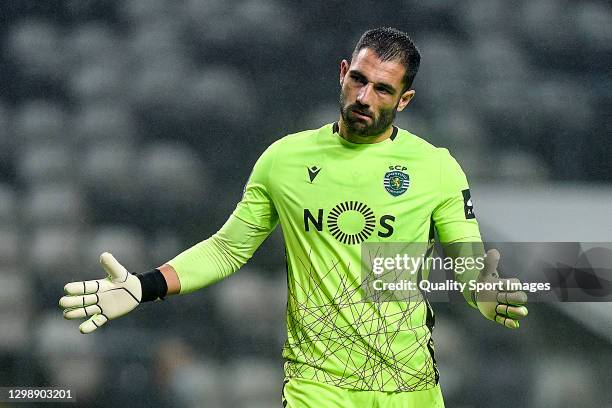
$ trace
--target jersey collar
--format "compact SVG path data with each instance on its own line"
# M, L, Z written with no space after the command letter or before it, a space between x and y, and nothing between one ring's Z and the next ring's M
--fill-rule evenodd
M393 126L393 130L391 135L390 138L392 141L395 140L396 137L398 132L398 128L394 125ZM334 121L332 131L333 129L333 133L338 133L339 131L339 126L338 122L335 122Z

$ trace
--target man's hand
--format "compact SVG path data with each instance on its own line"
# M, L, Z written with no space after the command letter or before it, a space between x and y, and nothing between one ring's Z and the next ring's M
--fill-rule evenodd
M85 334L90 333L103 325L109 320L115 319L128 313L141 303L142 295L141 283L138 277L131 274L109 253L104 252L100 257L100 262L108 274L106 278L97 280L72 282L65 285L64 290L67 296L63 296L59 302L59 306L64 309L63 314L66 319L77 319L91 317L79 326L79 330Z
M513 291L509 289L509 283L520 283L520 280L516 278L510 279L500 279L497 270L500 254L496 249L492 249L486 252L485 267L480 275L479 282L495 284L499 287L501 286L501 290L485 290L475 293L475 299L477 306L480 311L487 319L492 320L506 327L513 329L519 328L519 320L527 316L528 312L527 307L523 305L527 304L527 294L523 291Z

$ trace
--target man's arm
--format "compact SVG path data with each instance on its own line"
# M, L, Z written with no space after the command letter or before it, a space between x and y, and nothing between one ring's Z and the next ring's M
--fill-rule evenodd
M188 249L158 268L146 273L135 275L129 273L110 253L101 254L100 261L107 273L107 277L103 279L68 283L64 289L66 295L59 300L65 318L70 319L90 318L79 326L81 333L90 333L110 320L125 315L144 301L163 299L167 294L188 293L209 285L232 274L251 258L255 251L273 230L278 222L278 218L269 189L268 177L271 173L274 162L275 143L258 160L251 174L242 198L234 212L220 230L212 236Z
M258 248L274 229L276 221L266 226L254 225L246 222L237 216L238 209L229 218L219 231L209 238L184 251L162 266L163 271L160 269L168 285L168 292L186 294L210 285L232 274L247 262Z
M467 180L457 161L443 148L440 165L441 189L441 199L432 216L439 239L445 250L445 255L454 259L461 258L467 259L472 258L471 268L467 268L461 273L455 272L455 278L460 282L466 284L463 295L469 305L479 310L486 318L509 328L519 328L519 319L526 317L528 312L526 307L527 297L525 292L511 290L510 284L521 282L517 279L500 279L497 267L500 258L498 250L490 250L485 254ZM470 281L490 284L493 290L484 290L476 292L470 288ZM484 259L484 267L480 266L483 262L477 262L478 258Z
M439 149L439 175L440 195L438 203L432 214L432 219L440 242L444 249L445 255L453 259L475 257L485 255L478 223L471 200L469 186L465 174L457 162L446 149ZM455 278L462 283L466 283L478 277L480 270L472 268L460 274L455 272ZM469 306L477 307L467 287L462 293Z
M100 261L108 275L105 279L68 283L64 288L66 295L60 299L59 306L64 309L64 317L68 319L79 319L89 317L79 328L82 333L90 333L109 321L127 314L143 302L162 299L167 295L191 292L220 280L238 270L253 254L272 230L250 225L233 215L216 234L183 252L169 262L154 270L136 275L131 274L109 253L101 254Z

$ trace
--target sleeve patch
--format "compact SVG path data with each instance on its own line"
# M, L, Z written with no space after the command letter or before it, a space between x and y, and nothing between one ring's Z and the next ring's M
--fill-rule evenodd
M464 201L464 211L466 219L474 219L475 217L474 207L472 202L470 190L468 189L464 189L466 190L462 190L462 193Z

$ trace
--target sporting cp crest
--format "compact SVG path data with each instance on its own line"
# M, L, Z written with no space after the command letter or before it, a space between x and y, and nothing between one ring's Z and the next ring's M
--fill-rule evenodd
M393 196L398 196L406 192L410 184L410 180L409 175L401 171L390 171L385 174L384 179L384 186L387 191Z

